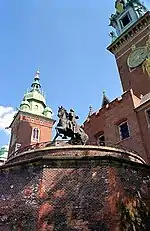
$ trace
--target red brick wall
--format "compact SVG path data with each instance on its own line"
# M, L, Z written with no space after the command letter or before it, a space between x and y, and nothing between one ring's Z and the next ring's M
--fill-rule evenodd
M150 163L150 123L149 125L148 120L146 114L146 110L150 108L150 103L146 102L148 103L144 105L137 110L137 119L138 117L141 132L141 136L143 141L144 146L148 161L149 165Z
M103 164L102 166L82 168L78 167L77 169L71 167L68 169L63 168L53 169L45 168L43 174L43 184L41 196L44 202L40 205L39 212L40 216L38 221L39 229L44 231L46 228L50 230L84 230L89 231L94 230L113 231L121 230L132 223L128 216L123 209L130 207L131 211L133 206L133 213L138 212L142 217L144 211L140 210L140 205L142 208L142 199L140 203L138 197L136 196L137 190L139 190L141 197L146 199L145 201L148 207L150 205L148 201L150 191L143 183L143 176L149 173L136 169L132 170L131 166L122 167L110 166ZM141 188L137 188L139 184ZM136 229L137 225L135 225Z
M106 143L122 145L138 152L139 153L141 153L143 158L147 161L147 156L145 153L143 142L142 140L139 126L136 113L134 109L134 105L132 91L128 91L130 92L125 93L120 101L116 100L110 103L108 108L102 108L97 115L95 114L90 117L89 122L85 122L84 127L85 131L89 136L89 138L91 142L96 141L96 139L95 135L102 131L104 131ZM118 126L119 122L121 122L126 119L127 119L129 125L130 133L130 137L122 141L120 141Z
M16 121L13 125L12 130L12 134L15 134L16 138L16 141L14 145L13 146L11 145L12 141L12 138L10 142L9 154L15 151L15 147L16 143L17 143L21 144L21 148L28 146L32 144L34 144L37 142L32 141L31 137L32 135L32 129L34 128L38 128L40 131L40 136L39 143L49 141L52 139L52 131L53 121L49 120L49 121L40 117L39 117L36 115L27 115L22 113L14 119L16 119Z
M0 231L13 230L21 231L25 230L40 231L50 230L60 231L64 230L67 231L74 230L78 231L82 230L87 231L101 230L106 231L118 231L128 229L133 227L133 218L135 229L142 231L143 224L149 228L150 217L147 212L150 212L150 186L150 173L147 166L130 163L124 163L120 161L109 161L101 159L94 162L89 160L83 168L82 160L75 160L67 168L64 160L59 167L54 167L47 162L46 164L34 163L29 163L25 165L20 165L8 168L2 167L0 169L0 222ZM140 224L135 221L141 217ZM59 163L59 158L55 161ZM80 165L82 162L82 168Z
M149 27L135 37L134 38L134 39L128 42L126 46L122 48L119 52L117 52L115 56L118 68L120 75L121 80L124 92L132 88L135 94L135 95L139 96L142 94L147 94L150 90L150 79L147 74L144 74L142 68L142 66L140 66L135 69L131 71L129 71L129 66L128 68L127 61L128 57L132 50L131 51L131 46L135 44L136 44L137 47L144 46L146 45L146 41L149 39L150 29L150 25Z

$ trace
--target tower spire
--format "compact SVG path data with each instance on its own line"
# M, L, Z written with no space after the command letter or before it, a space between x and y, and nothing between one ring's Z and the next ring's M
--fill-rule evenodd
M89 110L88 117L90 117L92 115L93 111L92 105L90 105Z
M31 86L32 90L31 88L31 91L36 91L41 92L40 78L39 75L40 75L40 71L41 70L37 69L36 74L34 78L34 80Z
M103 107L110 103L110 101L107 97L105 93L105 91L103 91L103 95L102 106Z

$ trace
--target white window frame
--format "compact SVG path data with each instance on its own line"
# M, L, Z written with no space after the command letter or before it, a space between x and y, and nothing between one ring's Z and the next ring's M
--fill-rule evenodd
M132 23L132 21L133 21L129 11L127 11L120 19L120 25L122 30L128 26L128 25ZM130 20L130 21L125 27L123 24L122 20L127 14Z
M32 136L31 140L34 142L39 142L40 138L40 129L36 127L35 127L33 128L32 129ZM38 133L38 138L33 137L34 135L34 130L37 129Z
M15 146L15 150L16 152L19 148L20 150L21 144L20 143L16 143Z
M120 140L121 141L123 141L129 138L130 138L131 135L130 132L129 124L127 120L124 121L118 125L119 134ZM129 134L129 136L123 139L122 136L120 129L120 126L124 124L127 123L128 130Z
M148 126L149 129L150 127L150 118L148 116L147 111L150 111L150 108L149 108L145 110L145 114Z

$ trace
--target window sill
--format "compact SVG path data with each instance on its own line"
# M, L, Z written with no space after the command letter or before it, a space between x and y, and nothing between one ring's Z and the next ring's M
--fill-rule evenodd
M129 139L133 137L130 136L126 138L117 142L117 144L121 144L120 143Z
M39 143L39 140L31 140L31 142L38 143Z

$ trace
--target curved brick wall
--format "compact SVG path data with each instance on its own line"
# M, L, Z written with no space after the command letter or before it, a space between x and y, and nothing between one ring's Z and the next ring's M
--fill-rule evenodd
M0 230L5 231L22 230L29 231L33 230L48 231L114 231L130 230L143 231L149 230L150 222L150 172L149 167L134 157L135 161L131 161L128 153L124 153L119 150L104 148L73 146L74 147L50 147L40 151L34 152L30 152L30 159L25 152L19 157L13 159L4 166L0 168ZM16 160L21 162L15 163Z

